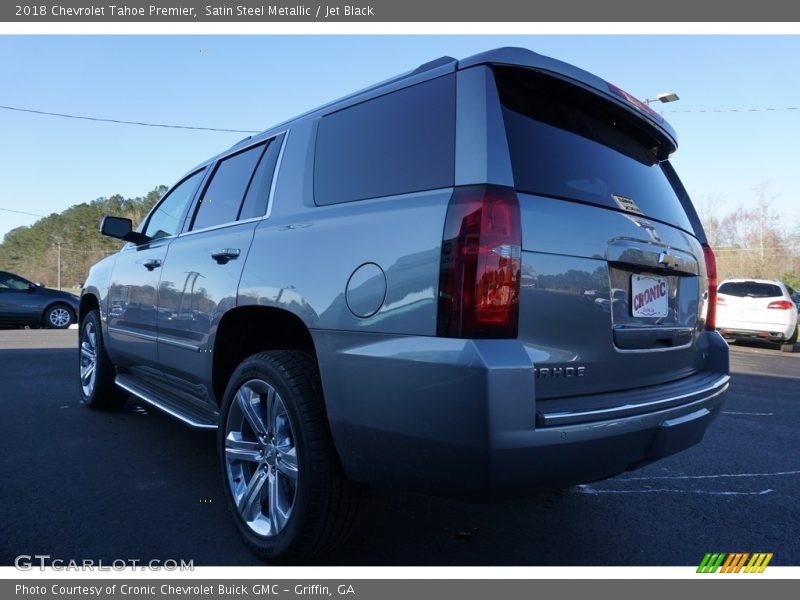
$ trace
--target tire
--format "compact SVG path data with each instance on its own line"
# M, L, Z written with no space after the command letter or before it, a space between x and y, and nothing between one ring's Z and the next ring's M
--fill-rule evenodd
M798 332L797 328L796 328L791 338L782 343L780 348L782 352L791 353L794 351L794 346L797 341L798 337Z
M43 320L46 327L52 329L67 329L70 325L76 321L75 315L72 309L68 306L64 304L54 304L45 311Z
M79 386L83 403L91 409L111 409L116 408L124 404L128 395L114 384L115 369L113 364L105 351L101 328L99 311L93 310L86 315L80 327L78 363L79 371Z
M325 413L320 379L314 358L305 351L263 351L244 360L231 376L225 393L218 436L218 453L226 500L238 528L248 544L262 559L274 563L297 562L332 550L346 539L353 525L360 498L360 488L344 476L331 437Z

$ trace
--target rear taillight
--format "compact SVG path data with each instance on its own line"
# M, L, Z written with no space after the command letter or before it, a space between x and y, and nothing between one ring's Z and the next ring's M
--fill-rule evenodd
M469 338L513 338L517 336L521 262L521 236L519 203L514 190L496 186L471 186L456 189L448 207L443 237L440 268L437 332L439 336Z
M710 246L704 244L703 248L708 280L708 294L707 303L706 326L706 330L715 330L717 294L717 272L715 256Z
M795 307L794 303L790 301L786 300L782 300L778 301L774 301L769 303L767 307L769 309L776 309L785 310L794 309Z

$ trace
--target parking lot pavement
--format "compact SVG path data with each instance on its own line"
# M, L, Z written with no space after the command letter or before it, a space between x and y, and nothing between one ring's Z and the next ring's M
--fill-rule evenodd
M77 331L72 329L60 330L18 329L8 329L6 330L0 330L0 349L35 349L39 348L46 349L77 348Z
M800 564L800 454L797 442L800 417L800 352L788 355L765 347L736 345L731 348L732 386L725 409L700 445L668 459L612 479L509 504L479 505L378 489L367 495L358 533L342 551L315 560L319 565L697 565L706 552L774 552L774 565ZM45 554L64 559L185 559L200 565L261 564L241 543L224 506L214 449L214 433L195 431L133 401L116 412L95 412L80 405L76 379L76 331L0 331L0 436L4 450L0 456L0 505L3 509L0 564L10 565L18 554Z

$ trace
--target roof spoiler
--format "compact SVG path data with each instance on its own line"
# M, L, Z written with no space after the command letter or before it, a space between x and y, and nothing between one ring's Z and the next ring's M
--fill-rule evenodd
M672 153L677 147L677 134L667 121L643 102L614 85L595 75L567 63L534 52L525 48L511 47L505 47L478 54L458 61L458 70L484 64L527 67L574 83L623 107L628 111L642 118L659 131L670 143Z

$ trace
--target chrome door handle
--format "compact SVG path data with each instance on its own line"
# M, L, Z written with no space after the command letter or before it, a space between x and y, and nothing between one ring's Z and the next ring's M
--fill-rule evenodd
M152 259L144 262L143 265L148 271L152 271L162 265L162 261L158 259Z
M215 260L219 264L225 264L229 261L238 258L240 254L240 250L232 248L227 248L225 249L221 249L216 251L211 254L211 258Z

